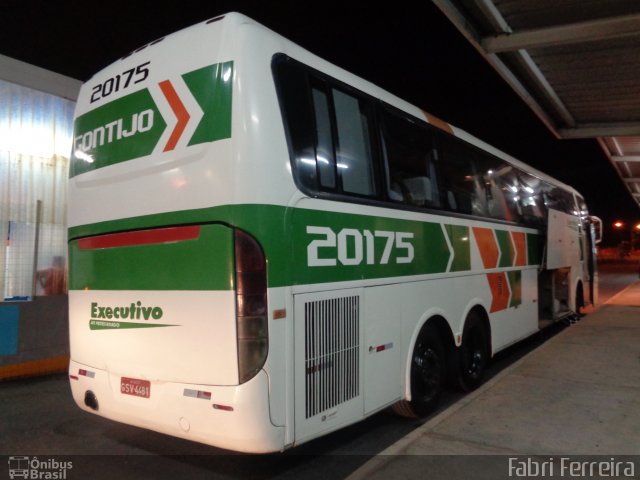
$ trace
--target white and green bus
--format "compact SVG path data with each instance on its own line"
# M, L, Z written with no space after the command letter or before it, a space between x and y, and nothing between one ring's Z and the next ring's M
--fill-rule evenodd
M69 195L70 340L71 346L70 381L75 402L83 409L117 421L232 450L251 452L281 451L348 425L391 406L404 416L421 417L432 411L442 390L451 384L469 390L478 386L490 357L554 321L576 314L596 297L595 241L585 203L578 192L369 83L325 61L240 14L232 13L194 26L141 47L94 76L82 88L77 106Z

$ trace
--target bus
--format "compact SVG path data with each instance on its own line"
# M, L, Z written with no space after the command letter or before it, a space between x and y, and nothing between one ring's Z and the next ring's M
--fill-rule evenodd
M69 243L70 385L77 406L109 419L230 450L255 453L281 451L349 425L389 407L405 417L423 417L433 411L444 388L476 389L492 356L552 322L574 316L597 299L594 226L580 193L372 84L316 56L241 14L231 12L146 44L95 75L81 89L76 110L69 190Z

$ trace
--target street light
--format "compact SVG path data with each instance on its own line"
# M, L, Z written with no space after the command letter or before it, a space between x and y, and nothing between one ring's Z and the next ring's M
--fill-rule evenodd
M629 240L624 240L626 228L625 221L617 220L612 223L613 228L619 232L617 235L620 242L618 246L619 254L621 258L624 257L629 256L633 248L633 242L634 228L629 228Z
M628 227L627 226L624 221L619 220L615 220L612 225L614 229L620 232L618 235L621 241L620 249L624 248L623 245L628 242L623 240L625 235L624 233L626 230L628 228L629 234L629 247L632 251L634 249L635 245L636 236L640 236L640 222L630 223Z

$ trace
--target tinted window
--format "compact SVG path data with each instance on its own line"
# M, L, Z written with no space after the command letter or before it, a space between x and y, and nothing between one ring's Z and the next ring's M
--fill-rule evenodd
M572 193L569 192L561 188L545 183L544 183L542 188L545 205L549 208L555 209L571 215L576 215L576 207Z
M444 197L450 209L461 213L480 215L487 215L485 195L482 186L482 179L476 170L475 161L475 152L467 146L450 138L442 136L439 142L440 159L439 164L444 192Z
M572 194L517 169L509 163L390 107L380 107L378 114L373 114L380 104L358 91L283 55L274 57L273 69L290 150L294 175L298 185L312 192L318 192L370 199L415 207L448 209L454 212L516 222L543 224L547 207L575 215L576 205ZM382 180L377 175L384 171L386 191L381 193Z
M523 217L526 222L541 224L544 220L544 202L542 196L542 181L539 179L529 174L521 173L519 175L521 192L520 193Z
M273 69L292 159L293 172L298 184L314 192L318 191L376 198L378 193L373 142L371 105L369 100L321 74L283 55L274 58Z
M384 149L387 168L387 195L390 200L422 207L440 207L440 195L435 170L436 152L434 148L432 135L428 129L419 125L408 119L385 111L383 115L384 131Z
M277 56L274 61L273 66L281 109L285 123L287 135L294 173L297 180L302 186L313 190L317 189L317 175L314 130L308 126L314 125L312 104L309 100L309 89L306 71L296 62L285 56Z
M517 173L513 166L498 159L494 159L494 165L490 173L487 171L488 177L492 178L495 183L501 191L502 195L503 209L503 219L510 221L522 221L522 216L520 190L520 185L518 179Z
M329 106L329 101L326 94L315 87L312 92L315 116L316 134L316 154L317 170L319 177L320 185L327 189L335 189L336 185L335 164L333 148L333 138L331 128L331 122Z
M367 196L372 196L376 194L374 175L374 162L372 154L369 121L364 102L337 89L332 89L336 122L337 142L335 147L337 170L342 181L342 188L344 192Z
M517 198L516 196L518 189L513 183L513 176L512 167L499 159L483 154L479 154L477 163L478 167L478 176L481 180L481 184L484 192L486 206L488 215L494 218L511 221L515 220L514 215L514 210L517 217Z

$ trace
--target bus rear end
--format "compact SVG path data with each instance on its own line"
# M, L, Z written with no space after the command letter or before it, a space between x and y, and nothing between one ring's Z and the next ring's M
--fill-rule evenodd
M283 449L284 429L271 424L269 408L269 379L263 368L269 347L267 333L267 266L262 246L255 237L234 222L233 194L234 142L232 135L233 94L237 84L231 31L245 18L232 14L224 19L215 19L144 46L94 76L81 90L76 115L69 195L70 340L71 344L70 382L74 400L83 409L114 420L234 450L263 452Z

